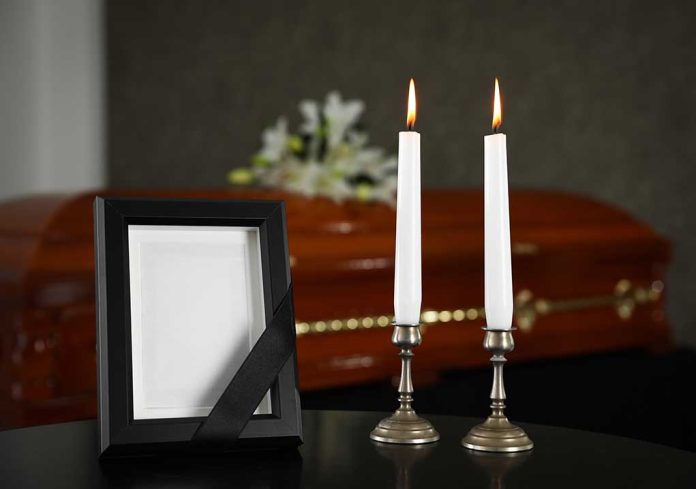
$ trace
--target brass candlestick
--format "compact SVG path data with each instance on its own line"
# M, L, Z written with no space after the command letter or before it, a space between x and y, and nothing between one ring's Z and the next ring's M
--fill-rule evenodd
M494 368L493 386L491 391L492 413L484 422L471 429L461 442L464 447L474 450L493 452L518 452L533 449L533 442L522 429L510 423L504 413L506 397L503 378L503 367L506 361L505 354L511 352L514 348L514 342L511 330L495 330L484 328L485 334L483 345L486 351L494 353L490 360Z
M393 415L380 421L376 427L370 434L371 439L378 442L401 444L422 444L435 442L439 440L440 436L430 422L418 416L411 405L413 398L413 386L411 372L411 360L413 356L413 348L421 344L421 335L419 325L401 325L395 324L391 342L401 349L399 356L401 357L401 375L398 390L399 395L398 400L400 404Z

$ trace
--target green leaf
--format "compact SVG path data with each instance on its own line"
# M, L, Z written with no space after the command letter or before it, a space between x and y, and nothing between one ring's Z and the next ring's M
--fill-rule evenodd
M373 186L368 183L360 183L356 188L356 195L357 199L363 202L368 202L372 200L372 194Z
M227 174L227 178L230 183L236 185L248 185L254 182L255 177L252 171L248 168L241 167L243 168L238 168L231 171Z
M262 156L258 154L257 154L252 157L252 165L259 168L263 168L271 166L272 162Z
M294 135L288 136L288 148L294 153L299 153L303 151L304 147L304 143L301 137Z

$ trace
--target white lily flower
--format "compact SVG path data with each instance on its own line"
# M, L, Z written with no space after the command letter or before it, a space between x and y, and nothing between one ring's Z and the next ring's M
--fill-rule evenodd
M262 134L262 147L258 154L260 157L269 162L274 163L278 162L287 151L288 139L287 121L284 117L280 117L277 121L275 125L264 130Z
M284 188L289 191L301 194L307 197L313 197L317 195L318 191L318 182L322 173L322 166L315 161L311 161L306 163L297 162L288 169L286 181L284 183Z
M320 122L320 113L319 104L313 100L304 100L299 103L299 110L304 119L300 127L301 131L307 134L314 135L319 128Z
M353 155L349 154L339 158L332 159L331 163L327 166L334 177L342 178L349 178L357 174L360 170L359 166L357 166Z
M346 134L348 144L352 146L360 148L365 146L368 141L368 135L364 133L355 131L348 131L347 136Z
M380 180L385 173L383 168L385 163L384 152L381 148L368 147L360 150L356 153L354 158L356 167L359 168L359 172L368 175L374 180Z
M323 112L328 124L327 139L329 149L343 141L347 130L355 124L364 110L364 103L359 100L355 100L343 101L338 91L328 93Z
M319 194L329 198L339 203L347 199L354 198L355 189L354 189L343 176L338 176L336 169L325 165L323 168L324 169L324 173L320 182Z
M354 189L349 185L345 179L341 178L336 178L328 174L327 174L325 179L322 179L321 185L319 188L319 194L333 200L338 203L342 202L354 196Z

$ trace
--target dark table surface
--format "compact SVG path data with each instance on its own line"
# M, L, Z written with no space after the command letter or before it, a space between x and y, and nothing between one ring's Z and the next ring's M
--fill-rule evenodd
M136 488L314 488L439 488L443 487L474 488L502 487L513 488L639 488L696 487L696 454L662 446L608 435L544 426L522 424L537 445L533 451L515 456L478 454L461 448L458 440L479 420L447 416L428 416L443 436L437 444L414 447L375 444L368 439L369 432L385 414L372 412L304 411L305 444L298 450L242 455L238 454L118 460L100 463L97 459L96 421L86 421L0 432L0 486L14 489L59 487L73 489L111 487Z

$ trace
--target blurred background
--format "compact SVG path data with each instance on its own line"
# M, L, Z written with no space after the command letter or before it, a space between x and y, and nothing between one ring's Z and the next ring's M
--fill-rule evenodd
M424 197L425 282L424 305L434 310L432 336L424 336L423 370L439 355L437 338L462 314L472 322L466 333L451 332L476 360L438 364L417 388L417 410L484 416L490 379L481 347L481 207L476 192L482 187L482 137L490 132L493 78L500 77L508 145L509 183L520 197L511 197L512 234L521 237L515 264L516 291L521 311L543 317L545 303L531 302L529 296L556 300L559 316L546 316L520 332L518 365L512 353L509 380L514 419L612 432L696 450L696 424L687 413L696 366L696 318L692 311L696 257L694 168L696 5L688 0L591 2L461 1L234 1L0 0L0 223L3 275L2 371L5 427L94 415L94 374L66 363L67 352L92 344L89 334L66 333L63 324L82 314L79 328L94 328L92 286L67 314L56 305L79 289L56 288L70 272L32 263L44 243L90 242L90 201L97 189L151 196L163 190L201 195L214 188L244 193L228 183L228 171L248 166L262 146L262 132L285 115L292 131L303 122L297 103L310 98L322 104L331 90L364 104L359 128L386 156L397 152L397 132L404 129L407 79L415 77L419 102L417 128L421 132ZM301 375L309 371L304 406L392 410L395 393L388 380L399 369L387 330L376 332L367 319L390 313L393 210L385 204L350 198L340 202L288 193L291 254L299 257L293 277L305 294L298 297ZM384 248L361 257L337 249L335 260L388 260L348 273L346 282L359 287L359 275L385 285L375 303L321 312L302 267L316 244L292 223L333 223L360 249L360 229L384 229ZM435 250L449 238L428 228L448 213L457 232L450 255L477 263L456 268L451 276L439 269ZM328 359L316 357L323 344L353 343L355 349ZM449 297L462 281L474 283L458 303ZM75 275L89 277L90 249ZM338 268L318 281L341 281ZM563 324L573 325L572 336L563 338ZM36 197L60 191L62 197ZM348 372L365 367L366 375Z

